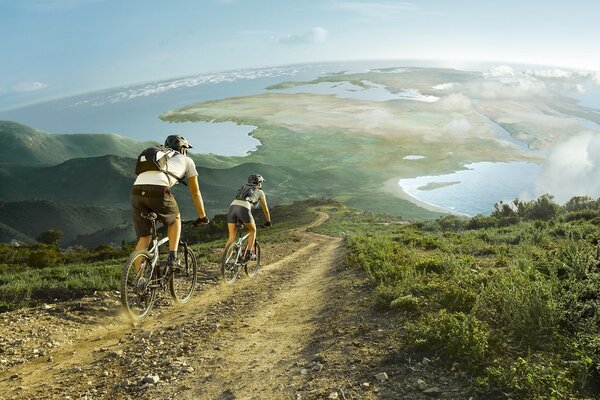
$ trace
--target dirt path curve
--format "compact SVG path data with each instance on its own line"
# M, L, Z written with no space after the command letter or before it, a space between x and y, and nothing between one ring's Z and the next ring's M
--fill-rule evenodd
M47 345L53 349L31 349L35 357L24 357L20 363L0 372L0 399L86 398L189 399L264 399L295 398L294 382L307 371L298 367L312 356L308 350L312 336L323 323L328 289L334 284L335 274L330 273L340 256L340 239L308 232L307 228L323 223L329 216L319 212L317 218L307 227L290 232L299 244L298 248L279 260L264 266L255 279L242 279L230 285L220 283L208 285L196 294L190 303L181 307L162 307L139 326L133 326L120 315L88 321L42 318L39 310L35 316L43 324L66 324L74 329L67 330L62 344L51 340ZM319 369L318 356L310 368ZM11 343L22 343L13 338Z

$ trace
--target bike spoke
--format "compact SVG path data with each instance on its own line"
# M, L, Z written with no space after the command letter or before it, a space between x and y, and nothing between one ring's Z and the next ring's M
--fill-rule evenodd
M192 296L196 286L197 280L197 270L198 270L196 258L193 252L189 248L183 252L178 266L173 267L168 281L170 293L175 302L182 304L187 302Z
M152 280L153 268L150 254L146 251L138 251L131 254L127 262L124 267L121 283L121 301L126 311L132 319L136 320L143 319L149 312L152 307L155 297L155 289L152 284Z

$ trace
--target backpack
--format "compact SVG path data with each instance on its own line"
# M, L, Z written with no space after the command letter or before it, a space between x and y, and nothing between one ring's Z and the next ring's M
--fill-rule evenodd
M241 186L236 195L236 200L249 201L253 205L257 204L259 200L258 191L259 189L254 185L248 184Z
M161 171L165 173L170 183L170 177L174 177L179 182L186 186L187 186L184 180L171 172L168 172L167 161L178 153L174 150L164 146L153 146L148 148L147 148L141 152L137 159L135 170L136 175L149 171Z

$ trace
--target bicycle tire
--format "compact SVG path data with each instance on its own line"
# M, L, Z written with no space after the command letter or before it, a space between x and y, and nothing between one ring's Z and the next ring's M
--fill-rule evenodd
M197 261L195 255L191 249L186 247L184 251L180 266L175 268L172 272L168 282L169 289L172 299L178 304L185 304L190 300L196 287L198 270Z
M229 243L226 247L223 253L221 264L221 275L223 280L228 283L233 283L237 279L238 275L238 267L237 259L239 248L237 243Z
M127 314L132 320L137 321L144 319L149 313L153 306L156 296L156 287L151 284L154 274L153 267L151 262L152 258L151 254L146 250L141 250L131 253L124 267L121 279L121 302ZM141 272L136 272L135 263L138 258L142 258L140 265Z
M248 277L254 277L257 273L260 267L260 257L261 253L260 246L257 240L255 243L254 253L256 257L255 260L250 260L245 264L244 268L245 272Z

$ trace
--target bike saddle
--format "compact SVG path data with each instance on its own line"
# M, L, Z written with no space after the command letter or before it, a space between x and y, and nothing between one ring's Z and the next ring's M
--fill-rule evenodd
M151 221L156 220L157 218L157 214L153 212L148 212L150 213L141 213L141 215L142 217Z

